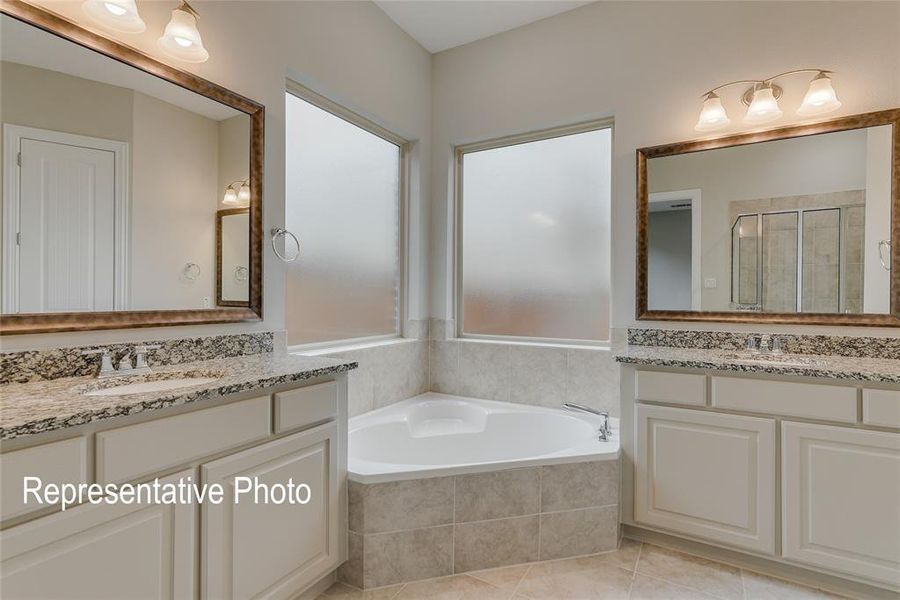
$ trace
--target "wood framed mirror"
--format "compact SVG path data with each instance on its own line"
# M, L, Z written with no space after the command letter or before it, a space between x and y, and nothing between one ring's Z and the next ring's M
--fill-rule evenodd
M2 274L0 335L255 321L262 319L264 106L241 95L92 32L56 14L17 0L0 1L0 53L3 96L0 111L3 129ZM239 236L246 247L230 253L242 255L243 298L222 302L216 231L222 209L242 211L247 235Z
M900 108L757 132L637 149L637 258L636 315L639 320L688 321L900 327Z
M249 268L247 264L247 255L244 251L247 245L249 210L244 208L218 210L216 217L216 306L249 306Z

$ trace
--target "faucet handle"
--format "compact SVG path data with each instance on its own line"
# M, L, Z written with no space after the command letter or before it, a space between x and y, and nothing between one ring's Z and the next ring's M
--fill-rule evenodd
M749 335L745 343L745 350L751 352L755 352L758 350L757 345L757 339L753 335Z
M112 363L112 358L107 349L95 349L93 350L86 350L81 352L81 355L87 356L92 355L101 355L101 366L97 377L104 377L116 373Z
M134 369L146 369L150 367L146 362L146 353L152 350L159 349L163 346L159 344L152 345L139 345L134 347L135 357L135 362Z
M775 355L779 355L783 354L782 343L781 337L774 336L772 340L771 353Z

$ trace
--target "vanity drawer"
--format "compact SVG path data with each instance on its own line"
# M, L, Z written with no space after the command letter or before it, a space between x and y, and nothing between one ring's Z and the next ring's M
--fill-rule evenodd
M179 466L228 449L266 438L270 432L270 396L263 396L221 406L98 433L96 437L97 467L97 481L101 483L129 481Z
M857 393L856 388L831 385L724 377L712 377L712 407L751 412L853 423L857 423Z
M702 406L706 404L706 377L701 374L694 374L646 371L637 371L635 375L635 393L638 400Z
M338 405L337 394L337 384L335 380L296 389L275 393L275 434L333 419L337 416Z
M869 425L896 428L900 428L900 390L863 389L863 422Z
M79 437L1 454L0 460L0 516L4 520L45 507L33 502L23 503L23 477L28 476L39 477L43 483L66 484L88 483L88 464L86 438Z

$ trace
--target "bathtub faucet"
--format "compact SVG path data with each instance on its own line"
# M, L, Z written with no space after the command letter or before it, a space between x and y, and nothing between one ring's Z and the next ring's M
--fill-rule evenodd
M598 432L600 441L608 441L611 435L611 431L608 412L595 409L575 403L564 403L562 407L568 410L584 412L597 415L603 418L603 423L600 427Z

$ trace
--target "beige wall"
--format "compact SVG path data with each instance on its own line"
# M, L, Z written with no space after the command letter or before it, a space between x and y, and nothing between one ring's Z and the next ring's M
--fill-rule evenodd
M225 189L229 184L249 177L249 158L250 120L248 115L238 115L218 122L218 190L217 203L222 208L233 208L233 206L221 205Z
M138 4L147 29L143 34L118 36L127 44L151 56L225 86L266 105L264 231L284 223L284 105L285 77L290 77L413 141L409 215L410 287L408 306L411 318L421 318L428 313L426 278L428 258L430 134L431 130L431 56L371 2L333 2L201 1L197 7L201 14L199 26L211 58L205 63L191 66L162 56L155 42L168 21L173 5L139 0ZM282 329L284 324L284 268L264 243L264 321L258 323L24 336L3 339L3 350L90 343ZM43 1L36 2L89 27L78 2Z
M433 316L447 319L452 312L451 209L450 167L452 145L605 116L615 116L612 224L613 326L676 326L672 323L637 322L634 317L635 265L635 150L640 147L700 138L694 130L703 91L729 80L764 76L800 67L819 66L835 70L834 84L844 105L833 117L900 106L900 3L720 2L599 2L508 32L434 55L433 255L432 270ZM809 78L799 77L786 82L785 116L777 126L800 121L795 114ZM733 123L724 133L744 131L735 94L723 95ZM746 330L753 327L698 324L693 327ZM894 335L893 330L857 329L857 333ZM828 330L824 328L771 327L775 330Z

